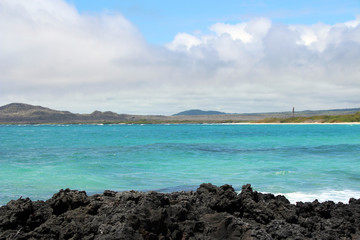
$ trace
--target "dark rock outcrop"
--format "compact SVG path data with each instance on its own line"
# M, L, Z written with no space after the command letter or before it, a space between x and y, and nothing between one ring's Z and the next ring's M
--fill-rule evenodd
M13 200L0 208L0 239L265 239L360 239L360 199L350 199L349 204L329 202L319 203L320 202L290 204L285 197L253 191L250 185L244 185L240 194L236 193L230 185L218 187L211 184L203 184L194 192L176 192L167 194L155 192L115 192L107 190L102 194L87 196L84 191L62 190L47 201L32 201L28 198L24 199Z

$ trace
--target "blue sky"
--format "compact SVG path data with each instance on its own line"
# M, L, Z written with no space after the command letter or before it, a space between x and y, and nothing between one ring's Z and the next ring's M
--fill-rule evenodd
M74 112L89 113L95 110L134 114L161 114L168 115L190 109L214 110L232 113L263 112L301 110L331 109L360 107L360 0L330 1L295 1L289 0L263 1L257 0L235 1L188 0L178 1L101 0L0 0L0 106L16 101Z
M225 1L211 0L185 0L179 1L157 0L152 1L138 0L133 0L129 1L125 0L66 0L83 13L93 14L105 11L110 12L119 12L137 26L146 39L149 43L160 44L172 41L174 36L179 32L195 33L200 30L203 33L208 33L208 27L216 22L235 23L259 17L265 17L269 18L273 21L288 24L314 24L320 22L331 24L353 20L356 15L360 13L360 0L347 0L343 1L335 0L305 0L301 1L295 0L229 0Z

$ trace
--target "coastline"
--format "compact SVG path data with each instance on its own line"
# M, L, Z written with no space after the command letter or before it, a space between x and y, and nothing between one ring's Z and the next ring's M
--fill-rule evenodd
M22 103L11 103L4 106L0 106L0 124L117 124L121 123L126 124L184 124L188 123L193 124L233 123L328 123L360 122L360 108L323 110L310 110L295 112L274 112L252 113L231 113L204 111L198 110L194 112L190 111L181 112L184 114L166 115L144 115L120 114L110 111L101 112L96 110L90 114L82 113L74 113L67 111L61 111L39 106L35 106Z
M100 126L107 125L188 125L186 124L197 125L360 125L360 122L336 122L332 123L326 122L314 122L292 123L284 123L270 122L266 123L256 122L230 122L232 123L226 122L164 122L160 122L134 123L128 123L124 122L116 123L96 122L94 123L0 123L0 126L20 126L25 125L23 126L32 125L96 125Z
M230 126L231 125L359 125L360 123L360 122L347 122L329 123L325 122L323 123L319 122L307 123L306 122L302 123L256 123L249 122L245 123L229 123ZM224 123L222 124L227 125L228 123Z
M115 192L107 190L102 194L87 196L86 192L67 189L61 190L46 201L32 201L26 197L10 201L7 205L0 207L0 239L129 239L299 239L358 239L360 235L360 199L350 199L348 204L336 203L330 201L321 203L317 201L302 203L291 204L284 196L255 192L249 184L243 186L241 191L238 195L230 185L224 185L219 187L209 184L201 184L197 191L167 193L130 191L124 192Z

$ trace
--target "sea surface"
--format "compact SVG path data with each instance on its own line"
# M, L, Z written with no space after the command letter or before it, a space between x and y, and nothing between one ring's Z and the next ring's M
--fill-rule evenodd
M250 183L255 190L285 195L293 202L299 201L328 200L347 202L350 197L360 198L360 125L278 125L274 124L264 125L223 125L187 124L185 125L0 125L0 205L5 205L8 201L22 197L29 197L33 200L42 200L50 198L54 193L63 188L86 190L89 195L102 192L107 189L118 191L132 190L169 192L187 190L196 190L200 183L209 182L217 185L230 184L239 192L243 184Z

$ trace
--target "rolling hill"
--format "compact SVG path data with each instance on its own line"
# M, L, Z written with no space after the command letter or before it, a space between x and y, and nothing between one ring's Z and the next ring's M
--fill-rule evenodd
M223 112L214 111L192 110L181 112L172 116L152 115L138 115L120 114L109 111L102 112L97 110L90 114L84 114L72 113L68 111L60 111L40 106L35 106L22 103L13 103L0 107L0 124L53 124L58 123L62 124L95 123L222 123L245 122L260 122L265 119L263 122L278 122L295 121L292 117L292 112L249 113L235 114L227 114ZM320 119L335 121L346 121L346 119L357 119L350 116L331 118L327 116L340 116L359 113L360 108L353 108L351 109L332 109L334 110L303 111L295 112L296 121L320 121ZM317 118L309 119L304 118L317 116Z
M216 111L205 111L197 109L193 109L191 110L183 111L173 115L174 116L181 116L198 115L220 115L225 114L227 113Z

